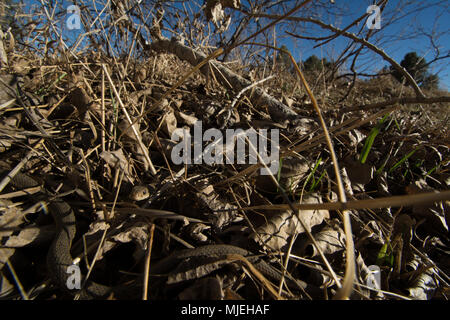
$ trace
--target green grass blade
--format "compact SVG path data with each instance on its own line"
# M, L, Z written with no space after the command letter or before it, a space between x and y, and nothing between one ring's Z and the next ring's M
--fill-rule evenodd
M389 173L390 173L400 166L409 158L421 147L417 147L417 148L410 152L406 155L392 167L389 171Z
M387 113L380 121L371 131L368 137L366 138L365 143L361 152L360 158L359 160L361 164L364 164L366 161L371 149L376 137L379 133L381 130L383 123L386 121L387 117L391 114Z

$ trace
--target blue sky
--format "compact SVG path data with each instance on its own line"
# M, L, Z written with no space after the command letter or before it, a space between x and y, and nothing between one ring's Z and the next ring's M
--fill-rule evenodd
M417 36L418 32L434 33L433 43L440 51L442 55L448 54L450 49L450 2L441 0L416 1L411 8L415 10L411 15L400 7L405 0L391 0L381 18L381 29L371 37L370 41L377 41L379 47L397 61L401 61L406 53L415 51L427 61L434 59L435 51L432 47L431 38L426 36ZM296 39L284 33L285 26L279 24L276 28L278 36L278 46L285 44L297 60L304 60L313 54L321 57L336 58L348 42L348 38L340 37L318 48L313 48L316 42ZM328 5L330 12L324 14L317 18L328 24L332 24L337 27L343 28L366 12L367 6L373 2L369 0L334 0L341 6L346 6L345 16L337 16L333 14L333 4ZM388 64L381 57L367 50L359 59L355 68L360 72L374 73ZM445 89L450 90L450 77L449 58L435 62L429 68L430 73L438 73L440 80L440 86ZM319 37L331 34L312 24L307 24L305 29L299 30L297 34ZM69 35L72 39L83 33L83 30L74 30L68 31L64 23L60 20L59 27L65 29L62 35ZM355 33L363 28L363 36L367 31L365 20L348 31ZM191 8L198 8L203 0L199 0L195 3L189 0ZM394 21L392 19L392 12L401 12L402 16ZM68 0L62 0L63 8L68 7L73 2ZM28 0L26 4L33 4L40 3L35 0ZM294 1L287 1L291 6Z
M381 28L369 41L378 40L380 48L393 58L400 63L407 52L416 51L419 56L423 56L427 62L434 58L435 51L432 47L429 36L418 36L417 33L424 31L429 34L433 33L438 36L433 39L434 44L440 51L441 55L446 55L450 53L450 22L449 1L417 1L418 10L412 14L390 22L392 13L401 2L393 0L388 2L386 17L381 14ZM306 40L291 41L293 37L286 35L285 39L280 40L279 45L286 44L297 60L304 60L312 54L322 57L336 57L348 43L348 39L340 37L325 45L315 49L311 48L317 43ZM342 29L366 12L367 7L372 1L353 0L344 1L348 8L346 16L338 19L332 15L320 16L321 20ZM379 56L367 50L357 64L357 71L373 72L389 64ZM449 65L450 58L437 61L429 66L429 72L438 73L440 80L440 86L444 89L450 90L450 70ZM311 24L307 24L308 34L316 37L328 35L331 33ZM364 26L363 36L368 32L364 21L348 31L355 34ZM440 7L432 6L434 4L440 4ZM425 8L420 8L421 4Z

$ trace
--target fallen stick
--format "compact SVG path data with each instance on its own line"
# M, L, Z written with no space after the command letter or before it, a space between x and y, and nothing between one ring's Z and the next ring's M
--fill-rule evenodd
M254 90L245 93L254 106L263 108L267 107L269 113L273 121L278 122L282 122L286 120L293 120L298 118L298 114L292 110L287 106L266 93L260 87L255 87ZM184 60L195 66L205 59L206 55L183 44L183 41L178 41L174 38L170 39L162 38L150 44L150 48L156 51L172 53L182 60ZM215 61L210 61L208 65L203 66L200 70L207 78L209 75L209 68L216 70L215 77L220 84L236 92L240 92L245 88L251 86L251 82L233 72L219 62Z

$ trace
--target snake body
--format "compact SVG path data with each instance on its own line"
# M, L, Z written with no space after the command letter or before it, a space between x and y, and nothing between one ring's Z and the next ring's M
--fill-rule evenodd
M60 199L52 199L48 205L48 208L56 224L56 234L47 255L47 267L51 278L54 283L73 294L80 293L80 299L106 299L113 291L111 287L105 286L92 281L88 281L81 290L69 290L67 284L71 274L68 270L69 266L73 265L73 259L70 252L71 246L76 233L75 215L71 207L64 201ZM36 180L27 175L18 172L11 180L10 184L19 189L35 187L40 185ZM83 284L84 277L81 282Z
M48 208L52 215L56 225L56 235L50 247L47 257L47 267L53 282L61 288L73 294L78 293L81 299L105 299L112 294L122 289L118 287L111 287L99 284L89 280L87 282L81 281L84 285L81 290L69 290L67 285L70 275L67 268L73 264L73 259L70 252L71 246L76 233L75 215L69 204L61 199L52 199L49 204ZM236 246L219 244L221 245L208 245L196 248L177 251L151 266L151 275L159 275L168 273L175 268L177 264L186 259L205 256L210 257L223 257L230 254L237 254L247 258L247 260L253 264L257 270L267 277L276 281L280 281L282 276L280 272L269 264L249 251ZM17 173L9 182L17 189L21 189L39 186L39 183L34 179L22 173ZM290 287L300 289L304 289L308 291L308 285L301 281L295 280L289 276L285 276L285 280Z
M237 246L222 244L213 244L191 249L180 250L159 261L155 266L151 268L151 272L153 275L162 274L172 269L183 260L199 257L224 257L231 254L236 254L244 257L260 272L265 276L275 281L281 281L282 276L281 272L251 252ZM288 285L293 288L307 290L314 289L304 282L294 279L288 275L286 275L285 280Z

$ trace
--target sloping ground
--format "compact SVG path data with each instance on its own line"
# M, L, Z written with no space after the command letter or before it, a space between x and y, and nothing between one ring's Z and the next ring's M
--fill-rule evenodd
M78 291L65 287L68 274L62 279L51 272L60 273L62 266L58 256L79 257L82 275L90 271L86 287L94 281L113 288L108 293L109 298L140 298L143 284L148 284L148 295L155 299L268 299L277 298L324 299L335 295L344 276L346 256L346 237L342 223L343 208L337 205L336 179L330 155L310 97L293 75L285 71L274 71L275 77L259 83L259 87L299 116L279 121L272 118L269 105L253 103L254 86L243 93L219 84L216 80L219 75L212 70L208 80L197 71L184 79L193 66L168 53L154 53L147 61L111 60L91 54L79 62L68 59L42 62L35 57L17 57L2 72L0 84L0 149L3 169L0 218L2 297L10 299L22 296L37 299L70 298ZM345 80L328 84L318 75L306 75L332 136L344 186L351 220L357 272L351 299L444 299L448 296L449 266L449 101L432 103L425 99L420 103L402 102L394 99L414 96L413 91L386 76L368 81L357 80L353 88ZM201 121L203 129L279 129L280 167L273 179L259 174L258 166L245 163L221 164L174 164L172 151L177 142L171 139L176 128L186 128L193 132L196 121ZM48 253L62 233L72 228L55 226L50 214L56 196L73 208L77 231L72 246L65 242L56 249L56 258ZM4 176L14 168L37 181L40 188L29 188L21 194ZM237 251L212 250L207 253L179 255L179 249L227 244L248 250L259 257ZM268 76L254 71L249 78L253 84ZM288 263L278 254L289 250L292 255ZM443 92L424 92L429 97L449 96ZM282 274L285 265L283 290L278 291ZM172 261L161 259L175 251ZM230 66L240 75L242 66ZM380 270L371 281L371 270ZM211 141L202 141L204 149Z

